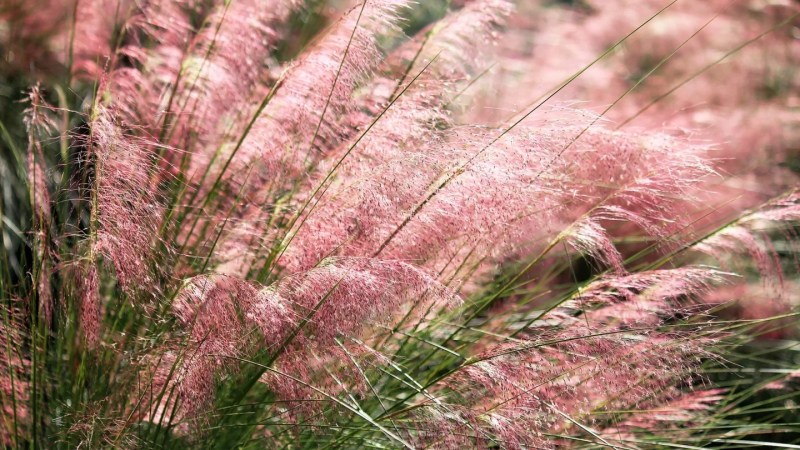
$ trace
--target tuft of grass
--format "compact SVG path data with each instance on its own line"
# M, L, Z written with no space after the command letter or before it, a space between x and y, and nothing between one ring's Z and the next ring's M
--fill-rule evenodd
M661 76L683 60L716 22L750 21L751 16L729 5L705 15L705 7L660 1L629 29L613 29L613 43L553 86L510 86L524 108L486 118L495 92L485 93L515 63L529 63L502 36L534 18L522 15L531 6L496 0L418 3L395 0L354 2L288 1L118 2L58 0L0 6L6 24L0 43L8 51L0 71L0 444L9 448L748 448L762 446L791 448L799 443L796 396L800 373L797 336L798 230L800 195L795 187L781 192L761 173L748 174L766 184L757 199L723 189L735 181L703 142L653 126L629 127L683 94L685 87L766 38L784 45L788 35L774 33L796 23L797 8L780 9L777 17L661 90ZM554 101L620 60L631 40L677 10L703 17L691 33L674 38L662 56L645 55L621 91L598 92L599 114ZM605 14L602 4L544 1L540 12L589 21ZM791 68L763 81L759 101L781 103L795 85Z

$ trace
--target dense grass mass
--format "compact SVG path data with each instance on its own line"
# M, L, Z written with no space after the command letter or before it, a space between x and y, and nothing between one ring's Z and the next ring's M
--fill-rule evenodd
M795 448L800 444L798 324L800 91L800 5L797 1L538 0L1 0L0 5L0 413L0 444L7 448L343 449L358 448Z

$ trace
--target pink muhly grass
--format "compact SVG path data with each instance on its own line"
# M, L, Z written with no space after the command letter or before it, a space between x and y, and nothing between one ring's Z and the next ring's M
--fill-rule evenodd
M678 424L691 426L702 424L708 410L724 399L725 389L707 389L705 390L698 390L683 394L668 402L650 409L639 411L615 427L604 430L605 437L611 441L627 441L636 439L636 435L646 430L668 430L672 433L681 433L680 428L674 425Z
M703 241L699 245L695 246L695 250L701 251L716 257L728 256L732 253L743 253L751 257L755 263L761 275L767 279L772 278L775 274L780 280L780 274L782 270L772 258L772 254L764 245L753 232L742 226L732 226L721 230Z
M72 268L76 273L76 277L79 281L76 288L76 295L78 299L78 319L81 326L81 332L86 343L91 347L97 346L100 342L102 331L103 309L98 276L97 269L93 263L87 262L83 262L83 264Z
M353 100L354 90L370 76L381 56L375 40L380 36L396 32L396 11L406 4L401 1L377 1L354 7L348 12L301 58L283 75L263 110L259 111L246 138L234 148L224 150L217 164L226 167L230 161L229 174L247 173L247 183L242 187L241 196L253 203L239 213L245 222L230 232L231 236L223 241L220 254L223 261L231 258L230 254L238 254L237 258L227 263L223 271L240 274L246 269L240 255L244 248L257 246L259 237L265 232L261 229L262 209L269 196L291 188L291 182L304 176L306 171L314 162L323 157L342 139L353 134L355 130L345 119L355 112L356 104ZM313 87L318 86L331 86L321 91Z
M0 423L0 444L6 447L17 445L23 437L30 424L29 400L31 387L30 378L31 362L27 357L20 345L25 339L24 333L22 310L13 310L3 307L0 311L0 320L2 324L0 328L0 409L2 416Z
M723 316L755 321L753 333L765 340L774 340L791 339L797 336L796 330L793 326L795 312L800 302L798 287L795 282L787 283L782 286L777 286L773 284L762 284L748 283L745 279L723 289L718 289L711 292L702 300L712 305L727 302L732 305L724 311Z
M467 445L476 436L488 443L496 440L503 448L521 448L552 445L552 441L546 434L561 434L574 427L591 429L599 424L586 415L591 411L638 408L650 400L656 404L672 393L662 388L672 384L682 376L693 372L693 367L704 353L699 342L686 341L682 343L674 336L649 335L644 339L633 333L603 336L600 330L593 330L598 336L584 330L573 335L562 332L552 336L554 341L563 340L567 342L548 345L545 335L540 340L499 347L476 357L476 361L446 384L463 407L448 411L448 407L441 407L442 426L453 427L443 423L462 422L470 431L459 440L458 435L446 437L452 442L444 444L442 434L432 433L424 442L437 448L456 448L460 445ZM433 404L430 409L441 409ZM662 397L654 398L656 392Z
M100 76L107 67L117 44L114 40L114 29L116 25L124 23L131 9L131 3L127 1L99 0L83 0L76 3L69 16L71 22L62 32L68 47L64 53L71 59L71 70L76 77L90 79L95 79Z
M311 316L306 331L314 337L314 341L322 345L330 345L335 335L355 335L364 323L390 321L392 313L408 299L422 299L446 304L452 295L424 271L414 265L400 261L345 257L326 259L312 269L277 282L276 291L286 296L298 310L299 316ZM301 341L296 345L310 345Z
M619 58L604 58L566 86L554 99L580 99L596 105L604 105L620 100L606 115L616 127L633 125L650 128L665 128L717 143L712 155L718 159L715 165L725 177L725 196L740 195L737 208L751 207L773 193L791 186L795 179L788 170L776 168L774 162L792 158L787 151L796 139L791 124L796 116L792 111L793 95L763 95L763 89L790 90L799 83L796 76L781 77L778 73L790 73L798 48L787 35L796 7L788 2L761 4L733 2L674 3L653 1L622 3L586 2L586 8L548 8L538 4L525 4L515 18L515 29L506 40L510 56L524 54L530 57L510 59L504 70L488 74L482 84L496 88L499 100L484 108L472 108L468 120L483 120L475 112L491 110L488 106L511 105L517 110L567 79L582 65L588 63L614 43L622 29L645 25L618 47ZM618 97L660 60L676 50L676 54L634 90L623 97ZM712 17L712 23L679 49L681 42L698 30ZM520 98L518 90L506 86L530 86L530 97ZM644 25L645 20L668 4L668 8ZM759 196L754 186L770 187Z
M317 208L318 212L306 221L305 227L285 252L289 267L296 267L292 261L299 254L311 258L299 263L300 267L313 263L315 257L334 251L344 254L369 254L381 251L381 257L422 260L454 251L459 246L494 247L500 254L505 246L522 243L527 230L538 229L547 234L546 223L556 220L569 221L586 210L597 228L599 220L633 222L655 236L665 235L674 222L671 206L712 171L701 158L704 149L665 136L621 134L591 128L578 142L572 140L582 129L547 126L515 129L502 140L492 143L493 132L484 129L456 128L435 134L441 136L417 147L397 148L397 156L387 152L391 147L378 142L369 158L355 154L351 164L344 164L338 178L353 177L353 182L340 180ZM419 199L431 195L431 186L450 176L454 181L436 191L430 202L414 214ZM595 227L595 236L589 237L585 229L583 237L585 245L606 235ZM621 159L627 162L622 168L612 162ZM317 254L308 254L305 245L317 250ZM580 224L571 231L579 237ZM359 171L350 175L350 166ZM364 153L371 151L367 141Z
M92 227L90 258L95 261L94 254L101 255L113 264L117 278L124 288L130 289L152 282L153 261L150 257L150 249L155 244L154 237L161 218L161 208L155 186L150 183L149 172L153 143L136 137L131 130L124 130L112 111L99 106L87 143L95 161L94 174L95 196L92 200Z
M642 271L628 275L603 277L581 289L579 297L583 301L607 305L629 300L639 300L659 304L667 300L673 300L688 295L697 295L709 291L717 285L723 284L732 274L723 272L707 267L683 267L683 268Z
M581 309L590 305L585 318L569 312L580 310L571 301L562 304L563 313L556 312L532 327L517 342L495 345L468 359L460 370L446 381L447 390L439 395L450 400L441 404L430 402L415 417L423 422L420 434L415 437L421 445L439 448L456 448L474 441L494 442L505 448L525 448L529 446L550 446L553 440L545 436L562 434L571 428L578 427L598 436L592 429L603 425L602 410L627 410L668 403L682 395L680 390L669 388L676 382L690 376L702 359L709 356L703 347L715 339L710 334L704 340L688 330L655 331L659 325L667 324L667 316L681 308L675 302L685 296L697 296L721 281L719 273L713 270L698 268L657 271L604 279L579 291ZM445 435L436 432L437 428L449 430Z
M370 132L340 146L337 152L346 156L340 164L336 158L322 162L318 176L312 179L315 184L324 183L327 177L322 176L334 167L338 170L329 185L325 185L321 195L328 197L321 201L314 199L315 214L302 217L300 229L291 236L294 241L298 232L303 234L295 240L300 243L288 247L282 264L291 270L307 267L323 257L332 246L357 236L335 238L344 230L322 230L319 225L320 217L336 217L347 222L344 227L354 233L371 233L373 226L380 224L387 225L383 209L398 203L404 207L410 207L403 186L397 185L399 175L409 178L403 183L409 187L430 181L430 173L409 168L426 165L435 170L440 169L439 155L432 154L430 158L420 159L418 155L439 142L441 133L435 128L447 126L449 119L442 107L459 81L473 70L467 62L456 63L455 44L468 45L482 36L488 38L491 31L507 12L507 4L500 2L493 4L496 8L488 8L486 2L478 2L474 4L492 13L482 14L482 21L467 21L475 16L473 9L466 8L458 13L439 33L422 43L421 54L415 65L407 70L417 79L409 84L395 87L400 95L396 99L389 98L392 82L384 78L375 79L370 88L371 97L368 108L380 107L391 100L392 104L370 125ZM351 198L350 203L357 203L360 211L353 211L348 204L337 205L335 200L349 196L351 191L358 195ZM318 238L328 239L327 243L308 243L318 254L307 254L308 250L296 246L305 246L305 240ZM369 255L368 248L346 254ZM299 261L297 252L304 254Z
M276 48L294 38L289 24L306 13L318 18L337 15L298 1L82 1L72 4L75 22L66 28L13 5L20 22L53 33L48 45L61 49L68 96L58 84L59 109L46 104L38 87L31 90L23 175L28 177L31 241L19 245L34 258L20 273L0 273L0 286L16 288L39 311L0 310L0 390L3 413L17 418L0 422L0 444L47 443L92 447L195 445L229 449L254 445L437 448L551 448L586 443L612 447L702 421L728 391L714 388L705 367L723 362L719 344L762 333L777 339L792 336L786 320L794 315L795 261L800 199L796 190L743 212L756 196L732 200L737 189L715 156L738 152L734 142L713 146L693 132L670 131L649 121L694 127L704 119L657 105L653 118L628 124L671 84L663 77L634 90L654 71L631 82L619 73L683 48L716 51L732 37L697 34L699 43L669 34L648 52L627 42L620 67L599 58L591 90L581 79L564 92L586 94L594 104L625 104L600 114L574 104L548 105L499 91L494 101L481 93L485 83L511 84L486 60L503 27L524 20L539 39L525 65L542 66L535 82L523 75L515 86L560 85L559 69L570 60L554 46L575 35L574 57L595 56L624 29L634 29L654 6L648 1L621 12L595 1L585 13L528 5L542 17L518 17L507 0L454 1L455 11L430 24L412 18L414 3L403 0L370 0L352 4L289 62L278 61ZM690 33L705 26L707 13L733 23L742 11L716 1L704 6L683 6L665 22ZM736 207L733 220L704 204L715 184ZM735 322L720 321L722 307L741 296ZM691 444L715 439L687 431L679 435ZM71 386L38 373L62 369ZM664 65L674 76L692 76L693 69ZM404 41L406 20L423 30ZM762 309L747 306L747 298L767 298ZM514 109L486 117L493 104ZM720 96L714 105L739 105ZM484 112L465 109L475 99ZM70 110L76 96L83 113ZM786 112L776 99L768 108ZM61 155L46 153L58 142ZM748 131L771 129L758 122Z
M187 139L203 139L202 146L206 147L207 157L212 158L222 144L220 138L229 137L231 125L244 117L250 107L249 102L253 95L261 95L259 88L265 81L262 67L284 32L281 26L299 6L297 1L267 3L243 0L219 5L210 12L202 27L187 45L180 70L167 103L169 116L164 118L164 129L170 128L171 141L184 146ZM200 160L204 154L196 154L192 160L195 165L208 165L213 159Z
M496 41L501 29L514 9L513 5L505 0L482 0L471 2L461 9L451 14L400 46L389 54L380 71L385 76L392 78L399 78L395 94L418 74L420 81L413 87L415 91L427 91L432 98L440 97L445 92L453 96L458 94L457 89L484 70L485 56ZM473 48L472 52L463 52L464 47ZM427 70L421 71L427 64L431 64Z
M43 148L38 136L47 134L55 127L48 115L50 106L43 102L38 87L34 87L29 95L30 106L26 112L25 124L29 135L28 148L29 157L26 166L33 212L33 224L34 239L39 267L35 277L38 284L38 306L47 324L52 321L53 303L51 284L53 262L49 246L50 242L49 232L52 223L51 200L47 184L47 176Z
M406 4L402 1L381 0L354 7L348 12L286 73L273 98L260 114L238 152L233 158L233 173L255 163L256 178L260 174L275 173L296 177L305 169L305 165L323 155L345 135L352 133L347 124L339 121L352 112L355 106L352 100L353 90L371 74L379 57L376 37L394 31L397 10ZM255 178L250 186L269 186L273 183ZM330 89L317 90L314 86L330 86Z
M781 288L785 281L783 264L773 246L767 231L779 232L790 245L795 245L796 233L791 227L776 228L768 224L790 223L797 220L800 215L799 209L800 199L795 189L788 193L771 200L745 214L705 237L692 247L694 251L707 254L715 259L721 264L735 266L743 256L749 257L749 261L754 263L763 281ZM791 264L796 268L799 263L796 258Z
M183 1L152 1L131 7L125 17L123 31L125 39L120 47L112 47L114 52L106 78L105 93L117 109L119 117L136 126L153 136L158 136L166 104L169 100L170 88L176 80L181 70L182 55L186 48L192 30ZM159 44L148 48L141 44L148 39Z
M355 336L368 324L384 322L391 323L393 313L410 298L445 304L452 301L452 295L424 272L412 265L397 261L350 258L335 258L324 261L309 271L291 275L261 289L249 282L225 275L200 276L186 282L173 305L173 312L190 334L191 349L183 362L179 388L185 409L190 412L198 412L198 403L211 397L215 373L234 366L234 358L246 356L258 347L279 355L278 364L294 373L307 363L309 349L313 349L321 354L332 351L338 354L336 340L337 336ZM299 392L292 383L275 376L270 382L277 392Z
M219 277L213 278L201 277L194 280L190 280L176 300L173 310L180 321L191 333L190 344L187 348L178 381L178 392L184 408L191 413L196 413L211 397L213 393L215 373L223 367L231 366L232 361L225 357L242 356L251 333L246 326L249 317L251 322L253 315L247 307L256 300L257 292L252 286L245 282L228 277ZM280 329L286 326L277 318L273 318L278 327L266 330L264 335L267 340L280 335ZM260 307L265 308L271 304L262 300ZM267 312L276 312L275 307Z

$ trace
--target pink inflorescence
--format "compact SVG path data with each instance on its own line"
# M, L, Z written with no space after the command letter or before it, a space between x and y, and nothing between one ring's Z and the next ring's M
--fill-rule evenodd
M635 29L656 2L621 2L629 9L590 0L579 10L521 4L517 15L510 0L448 1L445 16L405 37L416 3L403 0L363 0L341 11L298 0L78 1L72 7L50 0L40 2L80 20L65 28L19 3L10 8L31 31L10 27L21 39L10 47L18 53L40 29L74 87L90 82L81 126L62 137L64 152L78 147L77 173L58 181L71 189L67 214L50 194L43 136L57 128L49 118L73 113L45 105L38 88L31 91L26 123L29 140L27 170L33 216L36 297L49 331L58 332L58 309L76 308L60 322L76 323L91 365L112 361L123 369L103 383L137 380L103 433L121 433L134 422L192 440L208 431L242 426L225 415L253 414L249 437L278 440L270 425L288 426L292 438L362 426L408 448L558 448L582 440L610 447L634 442L640 429L654 432L696 422L726 391L704 388L699 366L717 357L711 347L726 336L715 323L718 306L737 297L770 299L737 315L756 320L790 311L796 301L776 237L793 242L797 230L779 225L800 220L800 197L795 189L764 204L739 175L741 148L765 141L786 147L790 139L761 137L775 126L763 118L775 110L783 123L794 114L776 99L753 113L753 128L729 129L749 120L746 113L719 120L738 103L721 94L702 107L694 104L708 80L669 107L647 103L673 84L663 76L644 86L649 58L661 59L683 48L664 27L690 32L707 25L697 18L714 13L734 31L752 35L751 20L734 21L742 11L719 2L681 6L646 31L658 43L645 51L637 39L618 49L622 63L590 59L613 43L622 30ZM0 308L5 321L0 329L0 409L28 428L28 407L9 408L8 396L27 402L28 353L12 350L10 343L39 324L19 325L18 313ZM686 47L692 68L734 40L732 35L702 35ZM755 71L745 60L730 92L742 104L750 104L747 75ZM53 237L55 212L77 216L67 235ZM326 25L313 39L290 26L309 17ZM564 80L566 65L574 72L573 59L594 66L588 77ZM0 444L19 444L5 420L0 423ZM562 92L590 100L587 106L551 97ZM677 64L665 66L677 79L693 72ZM765 191L796 180L783 172ZM90 435L93 427L78 419L71 429ZM715 188L727 205L705 205ZM730 141L711 146L706 136L728 134ZM764 280L758 289L749 281L748 270ZM723 215L731 204L738 208L735 219ZM261 406L271 414L235 408ZM500 30L513 26L504 45ZM797 52L787 47L781 65ZM492 54L505 64L494 68ZM102 438L111 447L122 440Z

